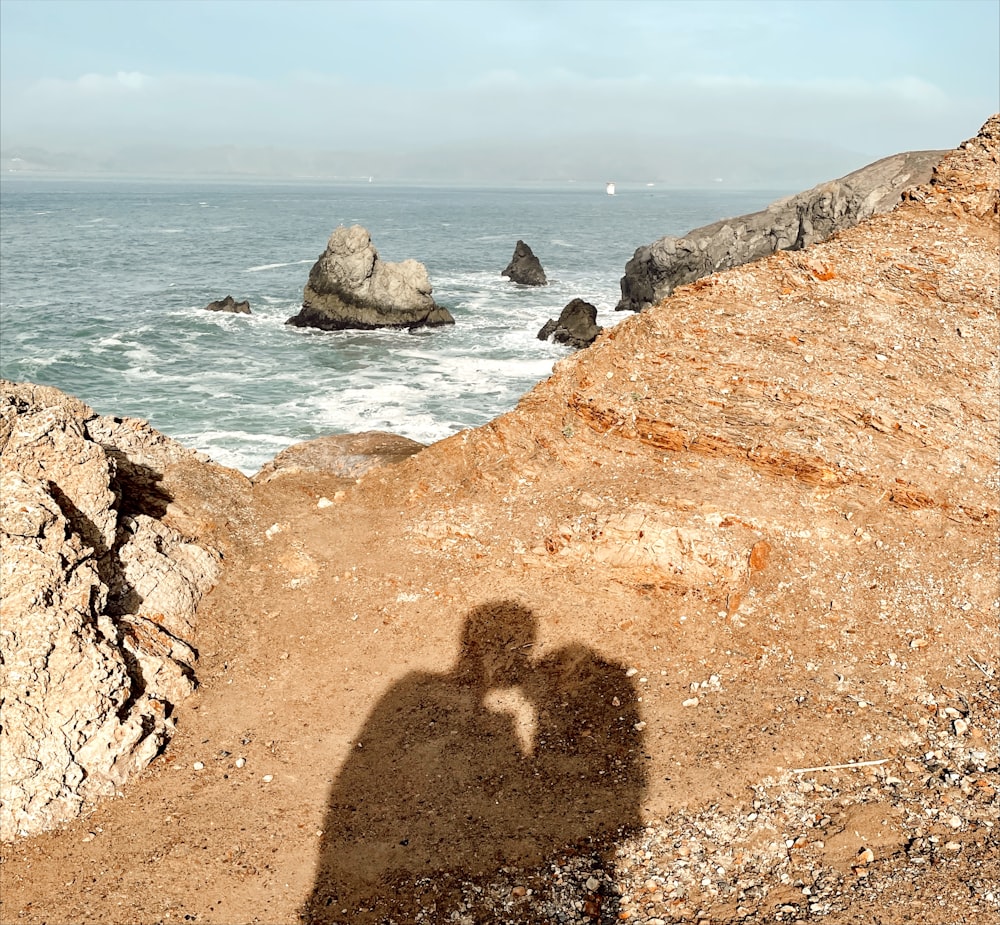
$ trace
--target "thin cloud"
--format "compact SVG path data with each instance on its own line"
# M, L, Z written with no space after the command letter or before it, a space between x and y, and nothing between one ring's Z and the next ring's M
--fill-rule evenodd
M88 93L102 93L124 91L140 91L149 86L152 80L149 76L137 71L119 71L111 76L94 73L85 74L73 81L50 80L42 81L47 87L59 90L75 88Z
M944 90L925 80L911 75L881 81L852 78L837 79L823 78L805 78L793 80L770 80L741 75L711 74L695 74L679 77L673 82L677 85L712 91L735 92L755 91L778 93L820 94L824 96L851 99L866 97L895 98L907 102L945 104L950 100Z

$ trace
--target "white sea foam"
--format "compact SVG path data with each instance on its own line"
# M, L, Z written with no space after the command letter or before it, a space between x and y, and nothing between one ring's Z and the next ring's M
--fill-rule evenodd
M202 432L183 435L191 440L196 439L206 444L218 443L233 440L247 441L265 445L271 448L275 447L283 448L296 441L290 439L287 435L252 432L243 430L207 430Z

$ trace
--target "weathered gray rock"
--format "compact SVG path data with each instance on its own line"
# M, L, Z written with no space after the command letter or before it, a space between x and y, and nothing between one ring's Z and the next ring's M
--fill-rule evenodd
M189 646L197 603L219 572L219 555L190 541L146 510L164 510L163 497L141 497L141 480L121 477L118 458L128 460L122 449L99 441L137 430L133 421L101 418L83 403L56 390L1 381L0 386L0 538L4 551L0 582L4 618L0 626L0 695L4 716L0 737L0 840L34 834L72 818L97 797L115 792L131 774L152 761L172 732L171 707L193 689L194 650ZM133 473L144 466L132 460Z
M885 158L852 173L773 203L761 212L725 220L692 231L681 237L667 236L637 250L625 269L617 310L640 311L670 295L675 288L719 271L764 257L780 250L797 250L853 226L876 213L889 211L900 203L904 190L928 182L945 151L908 152Z
M346 479L355 479L375 467L400 462L424 449L424 444L396 434L376 431L352 434L326 436L296 444L279 453L254 476L254 481L269 481L281 473L306 470L327 472Z
M596 324L597 310L595 306L577 297L566 305L556 320L549 319L537 334L538 340L546 340L550 338L555 342L579 349L590 345L604 328Z
M231 295L227 295L224 299L212 301L205 306L205 310L233 313L246 314L251 314L250 305L248 300L237 302Z
M431 295L432 289L426 269L421 263L411 259L398 263L381 262L367 230L360 226L340 227L333 231L326 249L312 268L304 293L302 309L285 323L299 327L315 327L325 330L399 328L453 324L454 320L448 310L436 304Z
M516 283L528 286L539 286L547 284L547 279L541 264L528 245L518 239L510 262L501 274Z

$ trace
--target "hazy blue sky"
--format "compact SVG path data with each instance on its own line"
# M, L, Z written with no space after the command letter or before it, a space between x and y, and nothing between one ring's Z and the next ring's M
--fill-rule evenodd
M320 2L199 2L147 0L1 0L0 5L0 124L3 146L32 145L61 150L111 150L128 143L198 147L221 144L378 152L404 160L408 152L434 148L440 157L475 158L494 145L498 150L573 142L578 163L590 144L602 170L616 144L634 145L636 139L768 137L875 157L906 149L951 147L972 134L1000 105L999 0L795 2L500 2Z

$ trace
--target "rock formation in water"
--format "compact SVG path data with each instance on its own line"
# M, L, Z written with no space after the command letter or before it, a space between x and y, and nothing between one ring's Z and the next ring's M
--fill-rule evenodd
M675 288L721 270L747 263L781 250L799 250L854 225L874 214L889 211L898 205L904 190L927 182L945 152L925 151L899 154L878 161L840 179L823 183L809 190L778 201L759 212L717 222L678 237L666 236L649 245L638 248L626 267L620 284L622 296L615 310L640 311L671 294Z
M546 340L551 338L554 342L580 349L590 345L604 328L596 324L597 310L595 306L577 297L564 307L557 320L550 319L539 331L537 336L539 340Z
M174 500L162 481L170 465L194 465L206 474L213 468L206 458L184 448L136 420L101 417L79 400L52 389L1 381L0 386L0 532L3 547L0 688L4 719L0 735L3 771L0 781L0 839L38 833L77 815L86 804L121 787L128 776L148 764L168 740L173 727L172 710L194 687L195 650L190 646L197 604L219 574L220 554L211 545L194 543L164 517ZM175 510L174 523L197 533L198 512ZM232 486L240 477L228 472L215 487Z
M231 295L227 295L224 299L212 301L205 306L205 310L241 314L251 314L250 304L248 300L237 302Z
M528 286L538 286L547 285L547 278L540 262L531 249L524 241L518 240L512 257L506 268L502 271L501 276L507 277L513 282Z
M325 330L396 328L408 328L454 324L454 319L448 310L436 304L432 297L432 287L425 267L412 258L396 264L380 260L367 230L360 226L341 227L333 232L323 253L310 271L300 312L285 323L299 327L313 327Z

